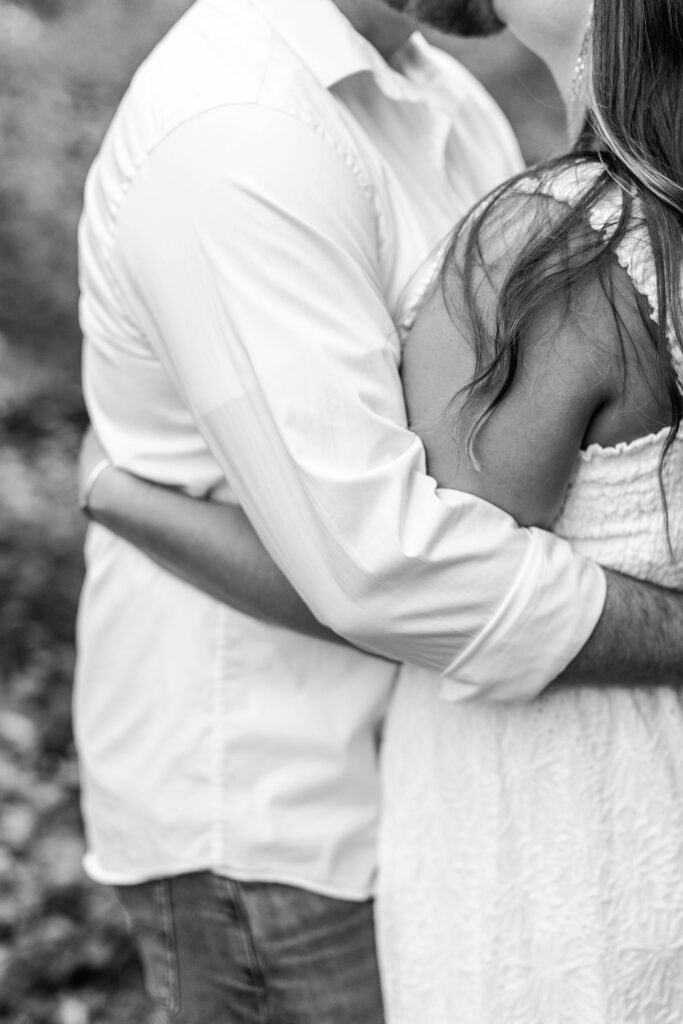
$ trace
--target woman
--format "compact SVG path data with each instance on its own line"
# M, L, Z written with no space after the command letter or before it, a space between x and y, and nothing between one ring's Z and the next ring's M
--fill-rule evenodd
M403 355L408 408L426 443L431 470L444 485L473 491L508 509L521 523L550 524L585 553L616 569L680 588L683 583L683 438L680 434L683 222L683 8L672 3L598 0L577 61L571 62L565 44L587 12L578 4L557 4L553 29L523 0L501 0L499 11L548 60L565 95L587 100L587 122L573 154L500 189L456 232L439 284L424 305ZM683 707L675 690L564 688L525 706L448 705L421 683L419 670L407 670L390 713L383 756L385 783L379 916L389 1020L474 1022L674 1022L683 1007ZM433 409L448 410L435 422Z
M426 295L405 347L403 367L406 401L414 428L424 439L430 471L442 485L471 491L503 507L523 524L550 525L586 553L612 567L672 587L683 588L683 438L678 429L683 405L681 269L683 264L683 13L679 0L597 0L592 18L585 0L499 0L498 14L547 61L583 128L573 152L500 188L456 230L438 280ZM662 1024L679 1020L683 997L683 710L677 691L662 689L561 689L528 706L453 704L441 699L415 669L406 668L387 726L384 759L385 803L378 910L388 1018L395 1024L451 1024L598 1022ZM282 621L307 629L304 613L293 597ZM207 528L221 528L214 510L197 508L188 525L191 532L207 512Z

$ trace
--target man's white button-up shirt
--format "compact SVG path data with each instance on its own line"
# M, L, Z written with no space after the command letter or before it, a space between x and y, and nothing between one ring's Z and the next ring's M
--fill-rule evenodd
M580 648L599 617L605 594L603 573L549 533L519 528L507 515L470 495L440 490L425 473L424 449L407 427L399 374L399 325L422 289L432 256L449 229L485 191L520 168L520 156L504 118L473 78L448 57L414 36L389 67L328 0L199 0L142 66L120 108L89 177L80 234L85 391L92 420L114 461L136 473L199 495L223 481L224 498L241 502L270 551L319 618L366 649L427 667L445 699L534 696ZM91 875L122 884L206 867L241 879L275 880L354 900L372 891L377 810L376 742L396 669L384 660L253 621L197 592L100 527L91 527L87 543L87 576L80 610L76 713Z

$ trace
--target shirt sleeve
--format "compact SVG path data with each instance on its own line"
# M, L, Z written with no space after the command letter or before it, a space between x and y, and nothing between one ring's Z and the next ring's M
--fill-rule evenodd
M519 528L509 515L469 494L440 490L426 474L422 443L406 427L394 326L385 307L379 273L377 217L372 190L351 158L320 130L290 115L255 107L211 111L181 126L154 151L136 176L120 214L112 266L123 299L176 384L208 444L267 548L320 620L361 647L441 672L443 696L453 700L481 696L504 700L534 696L566 666L592 632L604 603L605 579L599 567L573 553L566 542L540 530Z

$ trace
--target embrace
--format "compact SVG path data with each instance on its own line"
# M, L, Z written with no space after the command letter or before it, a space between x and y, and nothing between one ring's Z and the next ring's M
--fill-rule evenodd
M683 105L683 6L679 0L198 0L137 72L88 178L80 238L85 393L94 429L82 455L82 505L89 517L75 702L90 876L116 888L136 939L159 1019L196 1024L676 1024L683 1018ZM466 36L494 34L506 25L547 62L568 105L567 152L527 170L501 111L468 72L421 36L421 26Z

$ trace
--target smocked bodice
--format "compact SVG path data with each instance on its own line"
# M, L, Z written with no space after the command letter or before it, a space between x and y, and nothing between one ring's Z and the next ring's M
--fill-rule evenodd
M678 589L683 588L683 432L679 432L665 460L661 477L666 497L667 519L660 483L660 462L668 431L664 431L610 448L592 445L580 455L561 511L553 526L554 532L569 539L578 551L608 567L633 576Z

